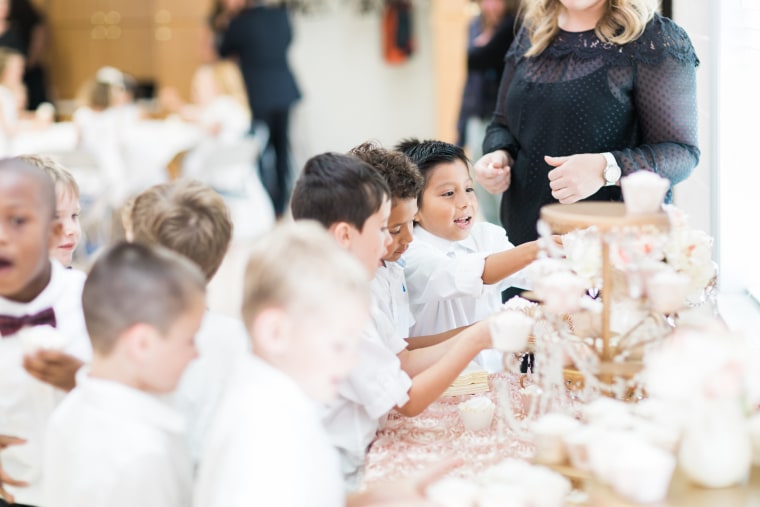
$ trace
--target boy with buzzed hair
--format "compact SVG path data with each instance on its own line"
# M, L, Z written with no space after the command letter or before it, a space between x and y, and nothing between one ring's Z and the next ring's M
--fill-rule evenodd
M379 312L378 303L372 301L373 320L363 331L359 346L359 361L346 382L341 385L338 399L327 406L324 422L333 444L341 454L343 471L349 490L357 486L366 453L386 415L394 408L407 417L417 415L439 397L478 352L492 343L485 321L464 330L457 342L435 349L433 354L421 359L410 370L412 377L402 368L398 353L406 348L404 337L377 328L375 315ZM354 156L328 153L310 158L295 185L291 202L294 219L314 219L323 224L342 247L352 253L362 262L370 279L374 277L391 241L387 226L391 208L391 193L385 180L372 166Z
M174 390L186 366L197 354L194 339L204 313L205 297L205 277L194 263L164 248L133 243L119 243L103 254L92 267L83 290L82 299L84 314L94 353L89 371L79 376L78 385L60 405L52 416L46 435L44 505L60 507L115 507L124 506L187 507L191 503L192 465L186 447L183 418L159 397Z
M55 218L55 190L52 180L40 169L21 160L4 159L0 161L0 373L0 435L18 437L10 441L13 445L0 452L0 468L7 478L4 488L7 494L0 504L15 501L23 505L42 505L44 434L50 416L67 391L75 386L75 372L92 356L81 308L82 277L73 274L59 263L50 260L49 251L60 239L61 225Z
M188 258L201 268L208 282L213 278L224 258L231 241L233 227L229 211L222 197L210 187L197 181L181 179L173 182L156 185L147 189L135 197L122 216L128 239L140 243L161 245ZM207 431L229 378L229 365L240 355L249 351L247 334L241 320L207 310L196 338L199 357L188 366L173 397L176 407L186 418L189 444L195 461L199 459Z

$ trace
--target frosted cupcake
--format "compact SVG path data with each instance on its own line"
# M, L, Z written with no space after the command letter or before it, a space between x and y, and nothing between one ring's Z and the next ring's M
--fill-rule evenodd
M25 327L16 334L20 341L24 355L30 355L35 353L39 350L61 350L66 346L67 341L64 335L51 326L46 325Z
M488 398L481 396L477 396L459 404L458 407L459 414L466 429L473 431L481 431L490 427L495 411L495 404Z
M575 430L580 426L580 422L573 418L564 414L554 413L549 413L538 419L531 427L534 434L535 451L534 459L537 463L548 464L563 464L568 460L567 451L564 441L564 436Z
M637 171L621 179L620 182L627 213L632 214L650 214L660 211L666 194L670 186L669 180L649 171Z

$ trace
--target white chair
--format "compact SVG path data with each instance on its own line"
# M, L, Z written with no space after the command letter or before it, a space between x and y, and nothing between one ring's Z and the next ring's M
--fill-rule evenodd
M253 136L247 136L239 141L231 143L223 143L210 140L205 141L186 155L183 166L182 177L197 179L213 188L222 195L230 209L235 229L235 238L249 238L257 236L271 228L275 220L271 201L260 180L258 168L258 162L260 151L260 140Z

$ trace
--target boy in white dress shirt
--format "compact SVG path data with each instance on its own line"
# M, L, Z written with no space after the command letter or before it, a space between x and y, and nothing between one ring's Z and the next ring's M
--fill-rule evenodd
M424 188L418 199L419 209L415 217L414 241L405 255L405 271L415 323L411 335L427 335L470 324L488 317L498 310L502 302L500 292L511 286L525 286L526 282L518 273L538 256L539 248L536 240L516 247L510 243L504 229L493 224L475 221L478 205L466 155L460 147L440 141L408 139L396 146L417 165L425 180ZM499 371L501 367L501 354L495 351L485 351L478 360L488 371Z
M337 455L321 422L319 404L328 402L336 396L338 387L355 364L360 331L367 322L369 307L369 291L366 273L357 260L337 246L331 237L316 223L301 221L280 225L257 241L249 259L244 280L243 318L250 333L254 354L245 354L229 366L234 372L211 428L201 461L193 505L238 507L261 506L296 507L334 507L346 505L399 505L403 501L411 505L423 505L420 485L412 483L388 485L381 490L372 490L346 497Z
M460 339L421 351L406 351L405 336L399 336L393 329L394 325L380 307L383 302L373 299L371 309L372 321L363 330L359 347L359 362L339 391L339 398L327 407L324 421L332 442L339 450L347 486L351 489L357 485L367 451L386 415L394 408L406 416L417 415L438 398L478 352L492 343L486 322L464 330ZM326 153L312 158L307 163L294 188L291 204L294 219L315 219L328 229L338 243L361 261L369 278L374 277L391 242L387 226L391 208L389 187L383 177L371 166L355 156Z
M199 182L190 180L178 180L148 188L132 200L123 212L123 224L129 240L149 244L159 244L190 259L200 267L208 282L213 278L222 262L230 244L233 227L229 211L222 197L210 187ZM173 396L176 406L186 418L189 442L194 462L198 461L207 431L229 378L229 365L238 357L248 351L248 336L241 320L207 310L196 338L199 357L189 364Z
M49 257L49 250L60 238L61 225L55 218L55 193L52 181L41 169L20 160L4 159L0 164L0 436L23 438L23 442L11 440L15 444L0 452L0 468L6 475L6 500L0 499L0 506L14 500L19 504L42 506L42 469L45 427L55 407L75 384L75 373L92 354L82 314L81 299L83 277L77 276Z
M116 507L125 506L186 507L191 504L192 466L185 438L183 417L159 397L174 390L185 367L197 355L194 338L203 316L205 299L205 277L194 263L164 248L133 243L119 243L104 253L92 267L83 290L82 301L86 323L94 351L91 366L79 373L77 386L57 408L50 421L46 435L44 505L60 507Z

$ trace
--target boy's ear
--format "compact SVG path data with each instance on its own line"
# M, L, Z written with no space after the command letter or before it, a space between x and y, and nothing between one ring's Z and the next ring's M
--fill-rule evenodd
M63 234L63 225L60 219L56 219L51 220L50 228L48 246L48 250L55 248L59 244Z
M249 331L252 338L254 351L258 355L267 360L272 361L288 352L291 342L290 321L286 312L280 308L267 308L257 314L250 326Z
M340 246L345 249L350 249L352 237L353 228L348 222L337 222L332 224L328 230L333 236Z
M153 327L145 323L139 323L133 325L123 332L119 339L124 342L129 356L140 364L146 356L149 355L154 341L160 337L158 331Z

